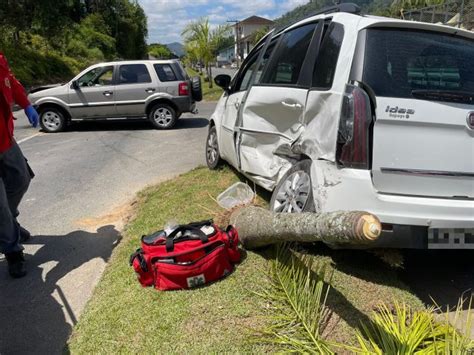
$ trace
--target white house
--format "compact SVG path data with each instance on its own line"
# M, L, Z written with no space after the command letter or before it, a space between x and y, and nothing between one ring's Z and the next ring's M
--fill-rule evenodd
M245 59L253 47L252 43L253 39L253 34L258 30L262 28L268 27L272 27L274 24L274 22L268 19L262 17L256 16L252 16L238 22L234 26L235 45L234 49L235 53L235 58L239 58L241 60Z

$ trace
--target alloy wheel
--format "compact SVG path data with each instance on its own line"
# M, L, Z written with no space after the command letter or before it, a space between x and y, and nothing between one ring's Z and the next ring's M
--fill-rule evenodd
M153 118L156 123L160 126L162 127L166 127L170 124L173 119L173 115L171 111L168 109L164 107L159 107L154 113Z
M41 118L44 126L50 131L56 131L60 129L61 123L61 117L56 112L52 111L48 111L44 113L43 114Z
M306 205L310 194L311 184L311 180L309 174L304 171L296 171L288 177L280 187L275 200L274 207L274 212L295 213L301 213Z
M217 135L215 131L211 131L208 137L206 152L207 161L211 164L211 165L215 163L215 162L218 157L218 148Z

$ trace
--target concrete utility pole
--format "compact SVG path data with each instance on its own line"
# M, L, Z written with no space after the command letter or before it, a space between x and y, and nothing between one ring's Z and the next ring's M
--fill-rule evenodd
M239 27L240 21L238 20L229 20L226 22L230 23L234 23L235 28L236 52L237 67L240 68L241 61L240 54L240 34Z

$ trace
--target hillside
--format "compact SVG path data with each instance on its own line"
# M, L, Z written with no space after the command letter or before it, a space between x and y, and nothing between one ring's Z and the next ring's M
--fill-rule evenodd
M332 0L313 0L307 4L297 7L293 10L283 15L275 20L277 28L283 27L306 17L326 7L333 6L335 2ZM352 0L350 1L341 1L344 3L348 2L358 4L361 8L363 13L367 13L379 15L390 15L390 6L393 0Z
M175 42L164 45L170 50L170 51L179 57L181 57L185 55L185 52L184 47L181 43Z

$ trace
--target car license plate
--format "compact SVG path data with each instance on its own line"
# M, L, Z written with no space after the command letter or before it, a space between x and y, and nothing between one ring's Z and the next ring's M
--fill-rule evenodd
M446 229L438 228L429 228L428 233L428 249L474 249L474 228L470 229L444 228Z

